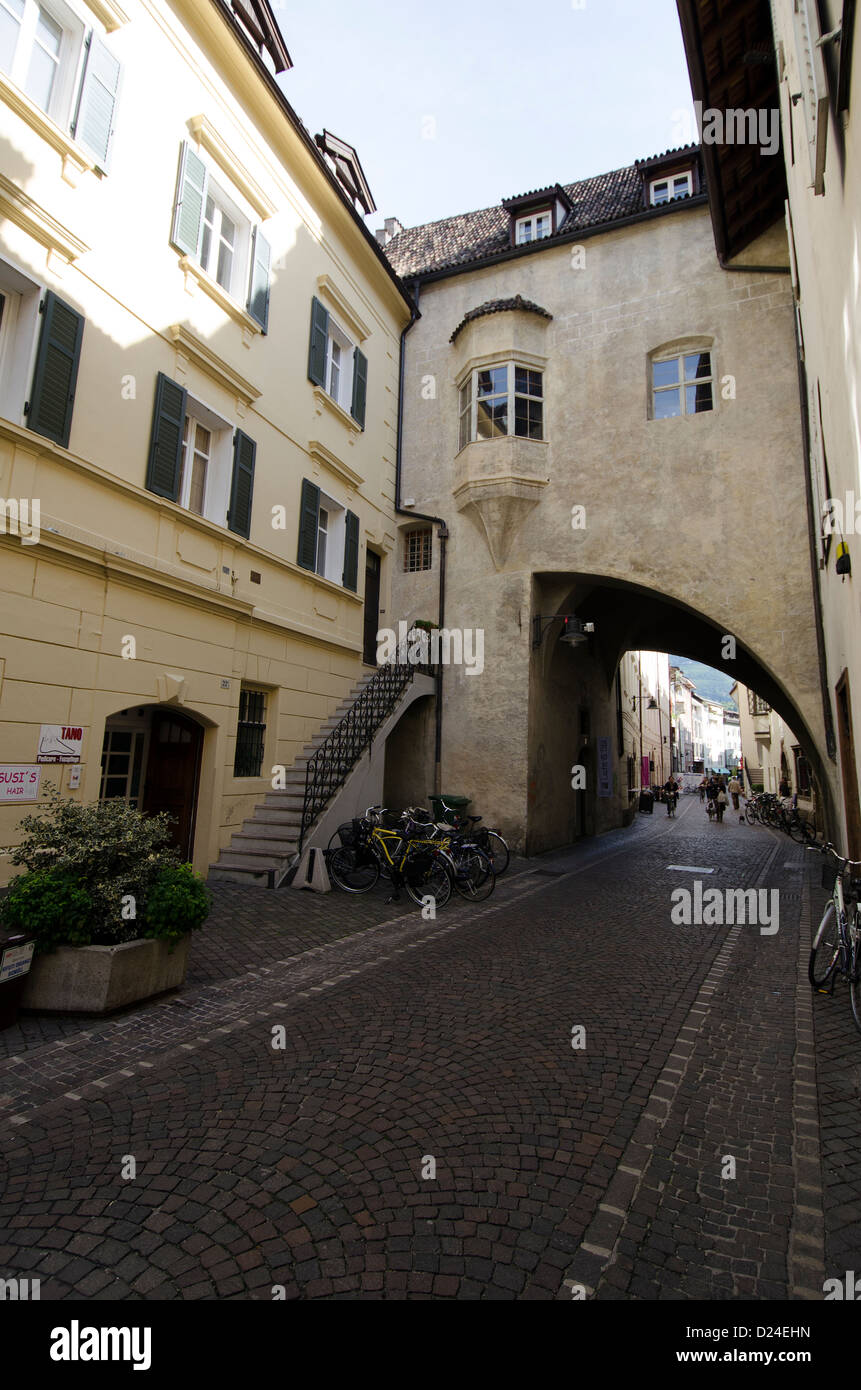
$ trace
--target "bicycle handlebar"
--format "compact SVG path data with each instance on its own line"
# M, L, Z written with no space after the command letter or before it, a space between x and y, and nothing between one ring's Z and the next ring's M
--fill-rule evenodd
M823 845L809 845L805 847L809 851L829 855L843 865L844 870L851 865L854 868L861 868L861 861L854 861L847 857L840 855L832 843L829 842Z

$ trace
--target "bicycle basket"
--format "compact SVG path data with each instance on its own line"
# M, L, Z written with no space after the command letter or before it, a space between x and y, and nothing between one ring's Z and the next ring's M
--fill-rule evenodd
M838 874L838 866L836 861L830 860L823 864L821 878L821 887L829 892L833 892Z
M364 840L363 823L360 818L355 818L351 821L340 825L337 830L341 845L348 848L357 848Z

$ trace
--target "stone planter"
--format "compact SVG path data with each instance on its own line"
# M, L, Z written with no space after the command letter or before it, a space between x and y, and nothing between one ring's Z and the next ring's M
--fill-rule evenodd
M150 939L139 939L116 945L63 946L34 960L21 1001L21 1009L40 1012L102 1014L180 987L185 979L190 941L189 933L169 950L168 943Z

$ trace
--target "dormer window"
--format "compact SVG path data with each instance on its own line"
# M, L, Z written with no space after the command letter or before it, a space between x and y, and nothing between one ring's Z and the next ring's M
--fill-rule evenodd
M675 199L691 196L693 191L693 177L691 169L677 174L652 180L650 186L650 205L655 206L667 203Z
M516 219L515 240L517 245L526 244L550 236L552 232L552 213L549 209Z
M510 218L510 245L515 246L525 246L553 236L559 232L572 210L572 204L566 189L559 184L503 200L502 206Z

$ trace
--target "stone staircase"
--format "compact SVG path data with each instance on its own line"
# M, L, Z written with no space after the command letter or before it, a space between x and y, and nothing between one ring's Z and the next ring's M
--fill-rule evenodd
M276 888L298 861L307 767L309 760L353 706L358 698L374 678L375 673L370 673L361 679L286 771L284 790L269 791L255 808L253 817L244 821L241 830L233 834L230 846L221 850L216 864L210 866L208 878L210 882L233 882L269 888Z

